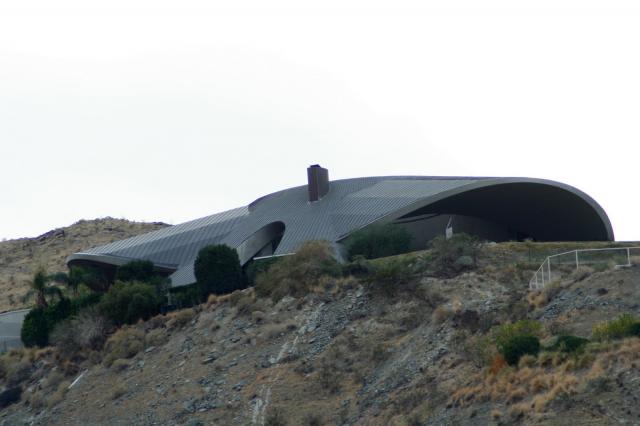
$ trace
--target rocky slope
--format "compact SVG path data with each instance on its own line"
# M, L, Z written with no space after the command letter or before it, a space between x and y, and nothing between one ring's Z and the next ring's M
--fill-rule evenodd
M70 226L53 230L34 238L24 238L0 242L0 299L0 312L22 308L26 304L21 300L28 289L28 282L37 268L42 267L51 273L55 272L66 271L65 259L71 254L78 251L159 229L168 225L161 223L147 223L133 222L123 219L104 218L92 220L81 220Z
M393 287L353 277L327 278L304 298L286 297L278 302L256 297L252 289L209 300L206 305L161 316L118 331L103 351L61 363L53 348L14 354L17 367L5 373L4 381L22 382L24 390L21 401L0 412L0 424L84 425L88 424L191 425L217 424L302 425L341 424L353 425L602 424L638 424L640 417L640 338L594 344L581 356L546 352L523 359L517 368L497 363L491 349L490 331L502 323L527 318L542 322L547 339L566 332L590 338L592 326L622 313L640 314L640 267L598 272L584 269L542 293L529 293L524 282L531 272L523 261L529 250L513 243L485 248L479 269L444 280L421 271L422 254L413 254L404 259L416 274Z

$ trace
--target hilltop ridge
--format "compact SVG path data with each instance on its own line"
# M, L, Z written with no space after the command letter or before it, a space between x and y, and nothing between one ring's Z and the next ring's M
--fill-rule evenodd
M4 241L0 242L0 300L0 312L27 307L22 300L28 289L28 282L37 268L42 267L51 273L55 272L66 271L65 259L72 253L155 230L168 226L160 222L146 223L106 217L92 220L81 220L69 226L55 229L33 238L22 238Z

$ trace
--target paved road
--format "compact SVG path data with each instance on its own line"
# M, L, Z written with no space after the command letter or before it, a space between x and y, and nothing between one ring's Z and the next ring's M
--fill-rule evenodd
M25 316L29 311L29 309L25 309L21 310L13 311L0 314L0 352L6 351L8 349L14 347L22 347L22 343L20 337L20 330Z

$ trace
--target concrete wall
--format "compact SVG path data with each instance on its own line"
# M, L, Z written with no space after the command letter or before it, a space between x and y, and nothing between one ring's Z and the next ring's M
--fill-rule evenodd
M22 310L13 311L0 314L0 352L3 352L11 348L17 348L23 346L20 336L20 332L24 318L29 311L29 309L24 309Z
M445 229L451 217L453 233L465 233L476 236L482 239L492 241L504 241L510 239L509 231L506 225L502 225L474 217L468 216L449 214L441 214L439 215L427 215L398 221L394 222L397 226L401 226L409 232L412 237L411 246L412 250L424 249L431 240L439 235L445 236Z

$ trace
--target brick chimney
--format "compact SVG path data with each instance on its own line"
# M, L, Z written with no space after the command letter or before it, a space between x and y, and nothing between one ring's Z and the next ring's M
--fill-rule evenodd
M312 202L318 201L324 197L329 191L329 183L328 170L316 164L307 168L309 201Z

